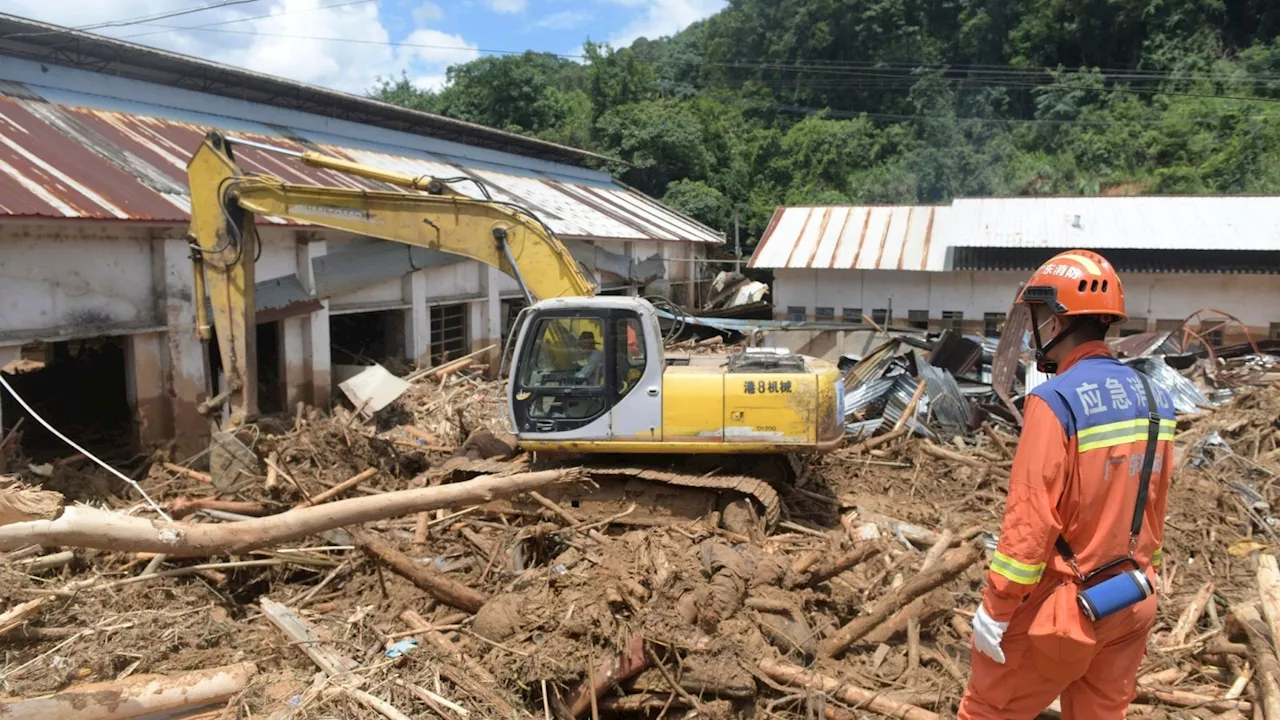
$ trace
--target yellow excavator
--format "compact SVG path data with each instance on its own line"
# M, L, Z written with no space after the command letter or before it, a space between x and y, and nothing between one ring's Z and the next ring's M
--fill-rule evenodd
M313 151L296 151L210 132L188 163L197 333L205 343L216 338L227 385L208 405L229 404L225 431L257 419L254 298L255 214L278 217L463 256L494 267L516 279L531 304L520 313L509 340L508 421L520 447L553 460L572 454L617 471L592 474L712 490L723 508L727 498L744 495L755 498L767 526L778 518L777 474L761 472L763 456L775 459L820 454L837 448L844 438L843 385L839 370L831 363L774 349L752 349L718 357L668 353L657 307L639 297L596 296L596 284L543 222L523 207L492 199L481 184L481 198L468 197L441 179L391 172ZM271 175L243 172L232 151L239 144L290 157L297 162L395 186L382 191L293 184ZM752 472L729 475L739 466L751 466ZM213 318L199 300L207 295Z

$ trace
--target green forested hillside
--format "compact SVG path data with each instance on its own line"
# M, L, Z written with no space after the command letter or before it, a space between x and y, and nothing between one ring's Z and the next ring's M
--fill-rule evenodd
M449 70L450 85L438 94L417 92L407 81L385 82L372 93L385 100L597 151L629 163L611 169L624 180L726 231L737 208L745 238L757 237L779 203L938 202L957 196L1110 193L1280 193L1280 3L1275 0L732 0L724 11L670 38L638 41L620 50L587 42L581 61L536 54L489 56Z

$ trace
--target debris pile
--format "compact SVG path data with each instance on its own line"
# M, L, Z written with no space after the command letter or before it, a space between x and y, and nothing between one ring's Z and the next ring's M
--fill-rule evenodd
M410 374L408 390L374 416L342 407L331 418L304 410L239 433L261 463L236 477L217 477L158 455L131 470L181 527L177 533L125 487L107 484L70 502L38 488L65 488L64 473L89 474L90 469L52 462L51 478L32 471L16 444L0 498L20 498L0 518L57 517L52 523L0 523L0 715L19 717L129 717L164 711L189 718L545 718L711 716L939 718L953 715L968 675L969 627L999 526L1017 432L997 415L975 421L945 406L949 366L928 370L918 354L886 350L877 380L895 384L877 435L866 433L838 452L802 467L794 481L778 488L783 514L773 533L728 531L715 508L694 517L661 517L642 511L637 478L609 511L557 500L556 488L606 483L573 467L542 471L504 438L502 386L463 371ZM1179 464L1166 526L1160 619L1143 665L1134 712L1151 717L1248 717L1261 705L1264 717L1280 719L1280 670L1271 639L1280 637L1280 569L1275 568L1277 476L1280 471L1280 387L1236 385L1229 403L1180 416L1177 439ZM68 532L70 524L109 513L117 527L148 527L128 542Z
M920 331L887 328L875 333L881 341L863 356L845 356L840 363L844 371L846 431L854 441L907 427L916 435L930 438L973 435L987 422L1017 432L1026 395L1047 379L1032 360L1029 334L1017 327L1006 327L1000 341L944 331L935 338ZM1114 339L1110 344L1122 361L1143 372L1169 392L1179 413L1193 413L1218 406L1230 399L1237 389L1280 380L1280 357L1263 351L1257 343L1218 349L1201 343L1190 347L1175 341L1168 331Z

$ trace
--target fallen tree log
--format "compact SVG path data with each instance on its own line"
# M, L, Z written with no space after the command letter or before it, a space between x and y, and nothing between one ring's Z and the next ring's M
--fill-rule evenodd
M153 552L189 556L217 554L237 554L298 539L341 527L412 514L425 510L479 504L557 483L577 480L583 475L579 469L561 469L502 476L484 476L463 482L343 500L250 520L221 524L164 522L82 507L67 507L57 520L36 520L0 526L0 552L33 545L80 547L123 552Z
M0 716L8 720L43 720L49 718L76 718L80 720L114 720L177 710L197 708L215 703L221 703L242 691L257 669L255 663L247 662L233 665L169 675L138 675L116 682L93 683L73 687L49 696L26 699L0 699Z
M881 598L865 615L852 620L823 642L819 650L821 655L831 657L841 654L853 644L876 628L898 610L924 594L957 577L982 556L982 549L975 543L950 551L932 568L915 576L898 588Z
M355 532L353 537L357 546L378 563L408 580L438 601L473 614L478 611L488 599L486 595L455 580L416 562L369 532Z
M931 711L886 697L882 694L854 686L786 662L766 658L759 661L758 667L774 681L795 687L818 690L845 702L884 716L904 720L940 720L941 716Z

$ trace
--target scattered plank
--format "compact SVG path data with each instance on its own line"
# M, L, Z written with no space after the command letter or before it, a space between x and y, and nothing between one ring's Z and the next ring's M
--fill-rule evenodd
M303 508L323 503L334 497L355 487L365 480L372 478L378 472L378 468L369 468L308 499L305 499L296 505L295 508Z
M0 615L0 637L19 627L38 612L51 599L47 596L19 604Z

